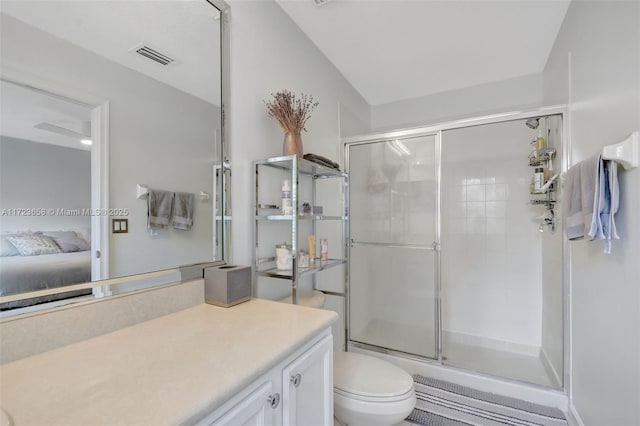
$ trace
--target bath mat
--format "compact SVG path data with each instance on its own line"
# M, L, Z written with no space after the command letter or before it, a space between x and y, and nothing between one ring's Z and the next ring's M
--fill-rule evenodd
M417 400L416 407L406 420L411 423L432 426L502 426L506 425L519 426L568 426L567 421L563 413L559 409L531 403L517 399L480 391L452 383L417 375L413 375Z

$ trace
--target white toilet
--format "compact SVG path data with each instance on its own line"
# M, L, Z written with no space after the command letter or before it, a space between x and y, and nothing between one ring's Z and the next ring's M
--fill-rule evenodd
M408 373L388 362L370 356L348 352L334 352L333 366L334 370L334 415L340 423L351 426L390 426L399 423L409 415L415 406L416 400L413 379ZM300 305L309 306L316 308L324 308L325 294L316 290L299 294L298 301ZM291 304L291 296L279 300Z
M348 352L334 352L334 415L342 423L351 426L390 426L400 422L410 414L415 406L416 399L412 377L403 370L388 362L370 356Z

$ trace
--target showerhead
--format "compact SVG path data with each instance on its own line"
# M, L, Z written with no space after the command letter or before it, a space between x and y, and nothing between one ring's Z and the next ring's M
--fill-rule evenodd
M539 118L531 118L526 121L527 128L528 127L532 129L537 129L539 125Z

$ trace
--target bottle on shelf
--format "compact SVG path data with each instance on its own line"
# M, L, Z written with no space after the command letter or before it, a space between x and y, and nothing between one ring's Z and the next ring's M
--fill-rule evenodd
M292 214L293 209L292 206L292 198L290 183L288 179L285 179L282 186L282 214L287 215Z
M535 192L539 192L542 188L544 185L544 169L541 167L537 167L536 169L535 167L534 180L534 190Z
M542 132L542 129L540 129L538 135L537 140L536 138L536 143L535 147L537 151L540 151L546 148L546 144L545 139Z

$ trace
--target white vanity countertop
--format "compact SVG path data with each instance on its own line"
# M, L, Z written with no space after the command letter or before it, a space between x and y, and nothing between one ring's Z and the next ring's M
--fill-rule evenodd
M159 425L195 421L214 410L235 394L258 378L335 321L338 315L334 312L257 299L228 308L204 304L74 344L6 364L0 367L0 405L11 417L15 426L30 425L114 425L118 424Z

